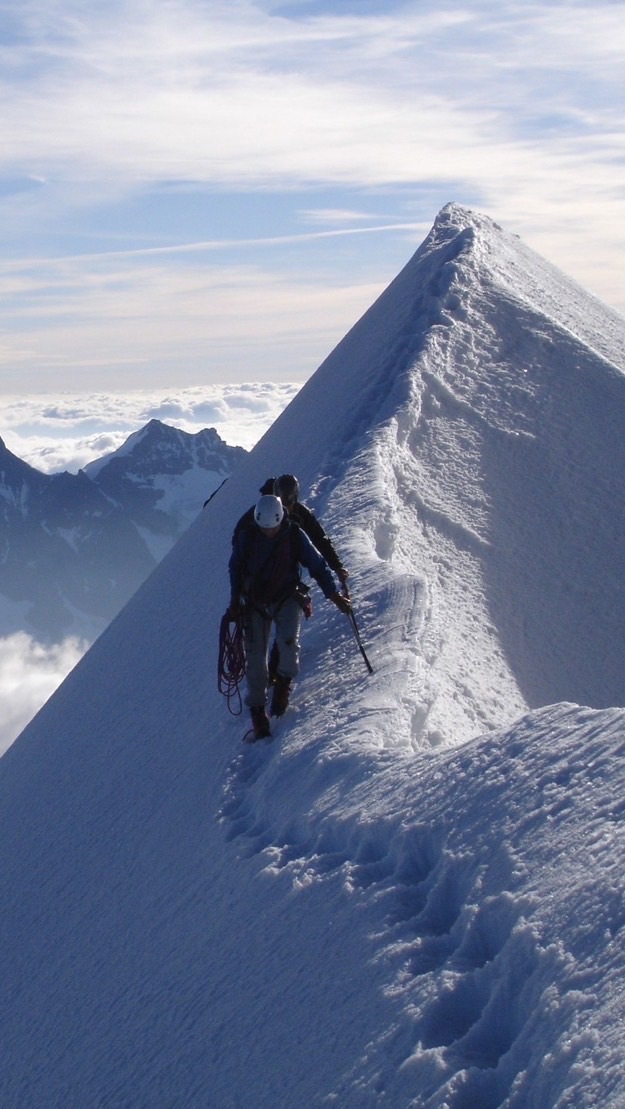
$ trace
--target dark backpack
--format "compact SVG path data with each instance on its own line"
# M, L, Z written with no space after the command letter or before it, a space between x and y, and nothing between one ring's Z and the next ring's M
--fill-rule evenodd
M283 530L267 557L255 565L255 546L260 537L260 533L254 521L239 528L237 536L241 551L242 577L244 592L252 604L261 605L273 604L297 592L299 581L298 538L299 528L297 524L291 522Z

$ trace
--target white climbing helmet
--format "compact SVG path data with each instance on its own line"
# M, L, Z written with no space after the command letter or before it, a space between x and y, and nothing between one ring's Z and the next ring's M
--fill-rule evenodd
M256 505L254 513L254 518L257 525L262 528L273 528L279 525L283 519L284 509L281 501L278 497L270 495L263 495L259 500Z

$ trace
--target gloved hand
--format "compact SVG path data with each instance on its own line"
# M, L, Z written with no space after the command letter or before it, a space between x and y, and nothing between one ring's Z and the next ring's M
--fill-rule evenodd
M342 567L341 569L337 571L337 576L341 584L345 586L347 581L349 577L349 572L346 568Z
M330 598L336 606L344 615L351 615L351 601L345 596L337 592L333 594Z

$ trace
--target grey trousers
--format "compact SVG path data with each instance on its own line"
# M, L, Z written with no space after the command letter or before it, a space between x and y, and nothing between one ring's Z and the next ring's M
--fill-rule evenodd
M248 691L245 700L248 707L265 706L267 698L268 676L268 658L272 625L275 625L275 635L279 652L279 661L278 672L285 677L295 678L299 671L301 621L303 613L300 605L296 599L290 597L277 605L267 607L267 615L252 608L247 611L243 629L246 660L246 674Z

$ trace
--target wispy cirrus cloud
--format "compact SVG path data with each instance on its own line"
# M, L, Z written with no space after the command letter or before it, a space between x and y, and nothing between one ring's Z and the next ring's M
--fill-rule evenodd
M182 249L183 258L197 255L197 261L164 262L159 254L149 257L131 252L123 256L61 259L26 269L0 265L0 295L3 301L4 333L0 338L0 372L5 390L11 391L11 376L25 392L81 388L87 393L101 385L105 372L108 388L124 389L130 379L136 387L167 387L174 382L272 380L305 380L317 367L329 351L382 290L383 284L349 282L340 275L322 282L315 271L306 272L296 260L285 274L265 266L248 264L210 265L201 251Z
M402 4L347 17L337 12L309 15L260 3L146 5L135 0L109 8L65 2L50 9L27 1L14 17L19 33L4 54L4 91L19 92L3 130L5 164L27 166L41 178L55 168L95 189L123 180L140 187L148 179L255 185L347 181L362 186L441 178L453 158L457 178L472 176L476 149L531 136L552 157L562 131L550 121L566 122L564 141L592 126L595 135L621 120L615 91L622 90L623 14L614 3L500 4L478 1L447 12L433 5ZM521 144L518 153L530 159L530 150Z
M121 0L105 7L94 2L26 0L10 7L5 0L0 62L0 92L6 105L0 163L2 289L0 389L18 379L26 388L90 386L107 367L142 386L152 373L160 381L308 375L405 262L444 203L453 200L485 210L614 306L625 309L621 274L625 234L625 199L623 195L625 48L621 5L564 0L551 4L471 0L445 8L433 3L278 4L265 0L175 0L158 6L145 0Z

